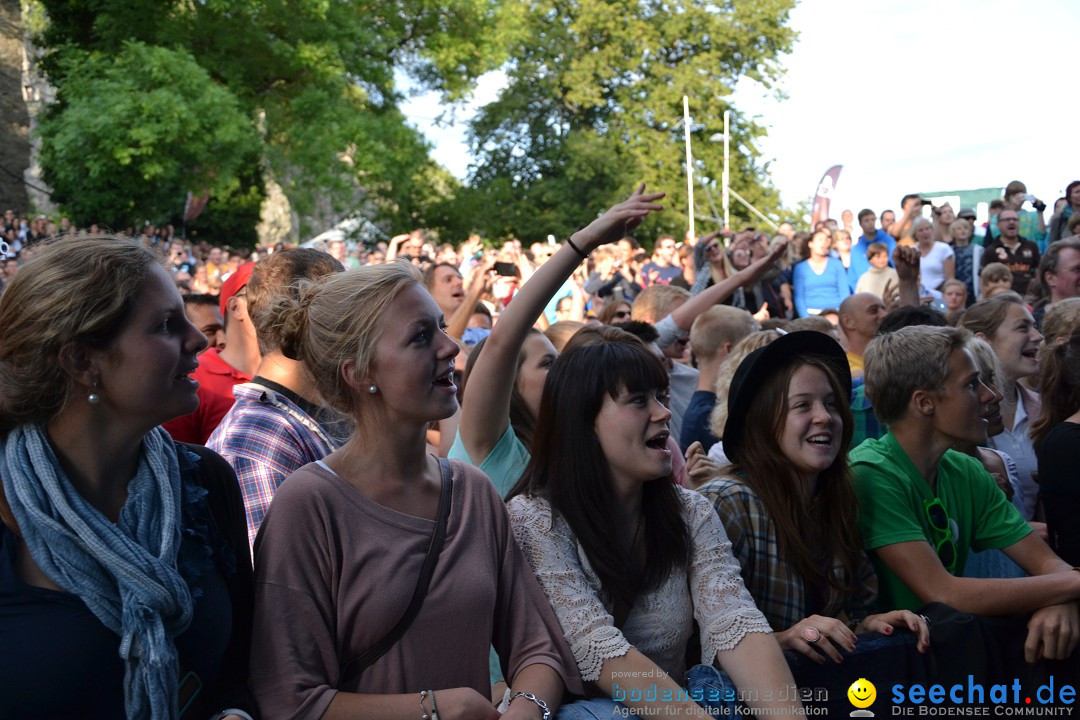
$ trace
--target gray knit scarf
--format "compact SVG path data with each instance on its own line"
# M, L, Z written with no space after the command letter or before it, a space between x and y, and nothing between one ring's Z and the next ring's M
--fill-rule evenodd
M58 586L80 597L94 615L121 638L120 654L125 664L124 695L127 718L177 718L178 657L172 638L186 629L192 617L192 600L187 586L176 567L181 535L180 520L181 485L176 447L165 431L158 427L144 438L136 474L128 484L128 498L115 525L81 497L67 479L41 427L24 424L0 441L0 476L19 529L35 563Z

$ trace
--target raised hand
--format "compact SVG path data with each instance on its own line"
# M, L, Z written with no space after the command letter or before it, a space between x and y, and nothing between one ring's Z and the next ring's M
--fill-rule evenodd
M649 213L662 210L663 206L654 202L664 197L664 193L645 193L645 183L642 183L628 199L614 206L584 228L576 232L572 237L574 244L587 254L599 246L617 241L628 234L639 225Z
M920 256L917 248L898 245L894 250L893 255L893 263L901 283L908 282L917 282L920 265Z
M708 457L700 441L694 441L687 449L685 456L687 463L687 481L692 487L697 488L720 474L720 468L715 461Z

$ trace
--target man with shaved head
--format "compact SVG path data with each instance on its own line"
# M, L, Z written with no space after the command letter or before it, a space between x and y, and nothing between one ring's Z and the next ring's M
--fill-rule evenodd
M879 325L886 312L883 302L878 296L865 292L851 295L842 302L839 309L840 327L846 341L847 356L853 379L863 376L863 355L867 346L875 336Z

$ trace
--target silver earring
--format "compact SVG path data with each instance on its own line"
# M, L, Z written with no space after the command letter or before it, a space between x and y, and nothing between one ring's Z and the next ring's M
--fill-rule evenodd
M368 389L369 393L373 395L377 393L377 387L375 384L371 384Z
M94 387L91 391L87 396L87 402L92 405L97 405L100 401L100 395L96 391L96 382Z

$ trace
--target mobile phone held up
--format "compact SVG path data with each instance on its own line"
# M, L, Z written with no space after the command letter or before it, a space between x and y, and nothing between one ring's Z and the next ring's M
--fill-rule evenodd
M493 268L497 276L514 277L518 277L518 269L514 263L506 262L495 262Z

